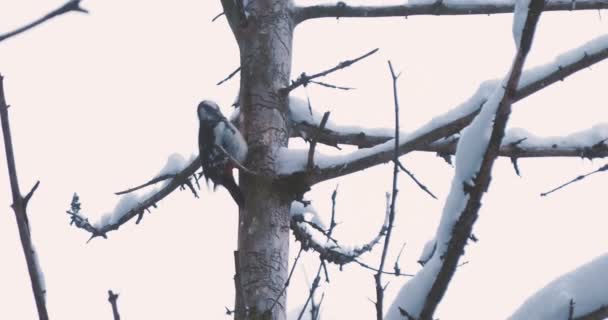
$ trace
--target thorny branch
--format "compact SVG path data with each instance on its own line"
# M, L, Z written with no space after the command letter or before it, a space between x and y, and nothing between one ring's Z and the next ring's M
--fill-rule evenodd
M75 12L88 13L88 11L80 6L80 2L83 0L70 0L58 8L48 13L42 17L28 24L10 32L0 35L0 42L24 32L29 30L55 17L65 14L69 12Z
M6 102L3 84L3 76L0 74L0 119L3 135L8 172L12 195L13 202L11 206L14 210L21 243L25 258L39 318L41 320L49 320L45 300L46 290L44 286L44 281L42 277L42 270L40 270L38 259L31 236L31 231L27 214L27 204L40 184L37 182L24 198L21 194L19 186L11 134L8 112L9 107Z
M346 68L359 61L375 53L380 49L377 48L361 56L351 60L342 61L336 66L321 72L311 75L307 75L306 73L302 73L298 79L292 82L292 84L287 87L280 90L281 94L287 95L293 90L300 86L305 86L309 83L314 79L325 76L336 71Z

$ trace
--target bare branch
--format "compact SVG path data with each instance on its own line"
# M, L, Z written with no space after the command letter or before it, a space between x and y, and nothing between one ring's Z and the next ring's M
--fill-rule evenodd
M495 83L485 83L468 101L444 115L437 117L430 123L408 135L400 145L399 150L400 156L416 150L421 150L439 139L449 137L457 133L470 123L488 99L489 87L495 87ZM606 36L601 36L576 49L582 52L579 59L570 59L563 63L559 61L531 69L523 74L518 89L512 94L512 101L515 102L526 97L539 90L608 57L608 47L604 45ZM353 155L342 161L335 161L332 165L313 171L301 170L282 174L284 178L295 179L306 185L310 185L359 171L391 160L393 151L389 144L377 145L377 149L354 151L360 156ZM323 138L330 138L328 145L339 143L330 136L321 134L318 142L324 142ZM351 141L362 140L357 134L353 134L348 137ZM374 143L387 137L376 137ZM544 69L548 72L538 72Z
M541 193L540 196L544 197L569 185L578 181L580 181L596 173L601 172L608 170L608 164L606 164L601 167L593 171L583 175L580 175L573 179L551 190L547 192Z
M437 199L437 198L428 188L428 187L418 180L413 173L408 170L400 161L395 162L403 172L404 171L416 184L419 188L432 197L432 198Z
M394 105L395 122L394 151L393 160L394 164L393 169L392 190L391 194L390 207L387 208L388 214L388 222L384 244L378 269L378 272L374 275L376 292L376 300L375 304L376 310L376 319L381 320L384 318L383 314L384 306L383 308L384 289L381 278L385 263L393 228L395 216L395 207L398 191L397 186L399 169L398 165L399 151L398 153L400 128L399 121L399 105L397 89L397 81L399 76L395 74L393 67L389 60L388 64L392 80L392 84Z
M319 133L323 130L328 120L330 113L329 111L328 111L324 113L324 114L316 134L313 137L310 143L307 166L308 170L311 170L314 166L314 155L318 137Z
M375 53L380 49L377 48L361 56L351 60L346 60L341 62L336 66L321 72L311 75L307 75L306 73L302 73L296 81L292 81L292 84L287 87L280 90L281 94L287 95L291 91L295 89L300 86L305 86L312 80L317 78L322 77L339 70L346 68L359 61Z
M314 311L315 305L314 300L313 302L315 292L318 287L320 280L320 273L323 268L326 273L326 280L329 281L325 264L325 259L321 254L320 259L320 263L314 279L309 291L309 294L297 319L300 320L302 317L309 303L312 301L311 311ZM333 192L331 197L332 203L332 210L330 226L328 230L325 234L328 242L332 241L337 244L337 241L333 240L331 236L336 225L337 225L335 221L336 207L337 185ZM324 117L330 115L327 111ZM301 250L305 247L301 246ZM294 234L296 232L294 229Z
M318 268L317 272L312 284L311 284L307 298L298 316L297 320L301 320L306 310L308 305L311 301L313 298L315 292L319 285L320 279L320 273L322 269L322 263L321 263Z
M65 14L69 12L77 12L88 13L88 11L80 6L80 2L83 0L70 0L58 8L48 13L42 17L32 22L13 31L0 35L0 42L24 32L37 26L55 17Z
M233 162L235 166L247 173L251 175L260 176L260 174L256 172L253 171L242 164L229 153L221 146L219 145L215 145L216 148L220 151L229 159Z
M269 309L270 313L272 311L278 302L280 298L285 292L290 283L294 271L300 258L303 248L301 247L295 259L286 281L281 291L278 296L274 299L274 301L272 305Z
M119 296L120 295L116 294L111 290L109 290L108 293L108 300L111 305L113 313L113 319L116 320L120 320L120 315L118 311L117 301Z
M346 87L338 86L323 82L311 80L310 83L312 83L329 88L337 89L340 90L344 90L346 91L356 89L351 87Z
M116 192L115 195L121 195L133 192L146 187L157 183L168 179L175 178L176 174L164 174L152 179L149 181L141 185L127 189L127 190Z
M225 78L217 83L216 85L218 86L224 83L229 80L237 74L241 70L242 66L240 66L237 68L232 72Z
M40 184L40 181L37 181L32 188L26 195L23 199L25 207L29 202L29 201L33 195L35 191L36 191Z
M197 157L183 169L175 174L168 182L157 191L149 195L143 199L138 204L116 217L112 222L105 225L95 226L88 221L80 212L80 204L78 200L78 196L74 195L71 207L67 212L71 217L71 223L81 229L88 231L91 235L89 241L94 238L100 236L106 238L109 231L117 230L121 226L136 216L138 217L136 223L139 223L143 217L144 212L149 210L153 207L155 208L157 203L175 190L180 187L187 186L192 189L190 178L195 175L196 171L201 167L201 162L199 157Z
M215 16L211 21L212 22L214 22L219 18L224 15L224 12L221 12Z
M19 186L13 147L8 112L8 106L6 102L3 84L3 78L0 74L0 119L3 135L7 166L11 189L13 202L12 207L14 211L19 232L22 247L26 261L31 284L36 304L39 319L44 320L49 320L45 302L45 294L44 281L32 240L30 228L27 213L27 204L40 183L38 181L29 193L24 197L21 194Z
M416 15L467 15L507 13L512 13L514 8L514 2L507 2L487 0L486 2L481 2L473 0L468 1L448 2L438 0L434 2L394 5L349 5L347 1L340 1L330 4L323 4L303 6L297 6L293 9L296 23L309 19L331 17L335 18L352 17L361 17L365 18L380 17L406 17ZM548 0L544 10L549 11L595 10L608 8L608 1L604 0L578 0L575 2L571 0Z

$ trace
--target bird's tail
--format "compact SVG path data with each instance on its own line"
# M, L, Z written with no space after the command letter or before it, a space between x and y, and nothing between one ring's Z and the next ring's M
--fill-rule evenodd
M224 186L229 192L232 197L239 207L239 208L243 207L245 203L245 199L243 194L240 188L236 183L233 177L231 176L226 182L225 180Z

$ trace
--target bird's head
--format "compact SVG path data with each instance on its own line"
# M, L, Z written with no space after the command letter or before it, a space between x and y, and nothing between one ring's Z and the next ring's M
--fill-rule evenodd
M218 120L224 117L223 116L220 110L218 105L214 102L209 100L203 100L198 106L197 110L198 116L200 121L211 120Z

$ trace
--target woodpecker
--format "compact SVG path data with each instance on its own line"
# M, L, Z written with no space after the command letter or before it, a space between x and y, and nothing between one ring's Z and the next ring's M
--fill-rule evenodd
M244 204L245 200L241 190L234 179L232 171L236 166L233 159L242 164L246 159L248 148L245 140L237 128L224 117L216 103L209 100L204 100L198 106L197 110L199 121L199 135L198 139L200 158L202 163L203 173L207 182L210 180L214 183L214 191L218 185L222 185L227 189L234 200L241 208ZM222 147L226 152L225 154L218 146ZM231 160L226 154L227 152L232 158Z

